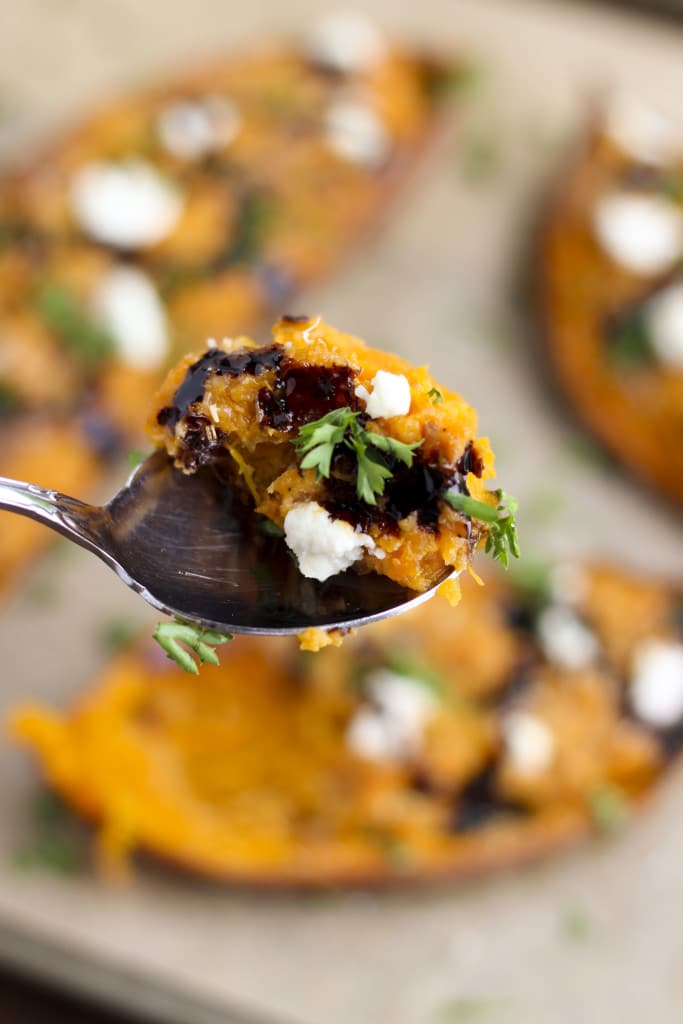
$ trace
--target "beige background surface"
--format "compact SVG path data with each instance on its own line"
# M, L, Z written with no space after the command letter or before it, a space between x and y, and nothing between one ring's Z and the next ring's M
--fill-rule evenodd
M683 774L672 779L661 799L624 837L515 874L423 891L310 898L249 894L202 885L144 867L125 890L108 888L89 875L72 879L16 872L8 863L25 832L34 775L22 755L4 745L0 755L0 954L142 1009L162 1011L170 1022L265 1021L305 1024L432 1024L475 1020L532 1024L678 1023L683 1015ZM671 110L683 94L683 34L675 28L550 0L424 0L412 5L376 0L362 5L399 34L463 48L479 58L486 72L463 117L460 150L445 141L386 231L331 285L296 304L377 343L430 363L480 408L482 428L499 448L500 476L527 504L521 532L527 551L593 552L683 575L682 523L618 474L608 474L577 456L573 430L537 375L528 326L512 301L514 270L522 263L539 193L588 97L608 82L632 83ZM5 154L18 150L109 93L271 30L296 31L326 5L303 0L232 3L219 0L23 0L22 6L0 0L0 146ZM0 622L2 708L24 694L62 703L81 688L104 658L95 633L114 611L151 619L105 568L75 551L38 568ZM488 174L472 182L462 168L475 149L495 148ZM573 907L590 918L590 934L582 944L570 941L564 921ZM56 603L36 603L48 588L56 591Z

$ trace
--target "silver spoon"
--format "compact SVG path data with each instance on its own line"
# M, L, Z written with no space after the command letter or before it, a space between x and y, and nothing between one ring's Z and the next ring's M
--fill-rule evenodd
M267 521L257 516L208 468L188 477L174 468L165 452L156 451L133 472L125 485L104 507L93 506L55 491L0 477L0 508L37 520L98 556L132 589L161 612L222 632L279 635L297 633L309 627L351 628L401 613L431 597L439 584L449 577L450 571L430 590L419 594L376 574L361 576L349 570L321 583L302 576L283 540L269 533Z

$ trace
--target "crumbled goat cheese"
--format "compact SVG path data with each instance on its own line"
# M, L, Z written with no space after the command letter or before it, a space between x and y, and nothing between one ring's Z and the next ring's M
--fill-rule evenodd
M671 285L651 300L647 305L645 314L649 337L656 356L662 364L676 370L683 370L683 282Z
M561 605L551 605L541 612L537 621L537 635L545 655L549 660L566 669L578 669L587 667L594 663L599 653L599 643L594 633L568 608Z
M680 256L683 249L683 214L672 202L662 197L641 195L625 192L608 195L599 200L594 211L594 227L598 239L609 256L627 270L643 275L652 275L668 269Z
M364 13L348 11L327 14L319 19L314 26L309 38L307 49L311 59L320 65L348 74L369 71L387 56L387 47L381 34L372 21Z
M511 761L515 770L524 774L533 775L542 773L552 764L555 750L555 742L553 734L547 725L539 718L531 713L519 710L508 713L502 721L502 733L505 750Z
M221 147L228 145L236 136L240 128L241 120L237 107L227 97L209 96L203 99L179 101L168 106L161 111L157 120L157 133L162 144L172 155L182 159L198 159Z
M346 736L348 746L355 753L370 760L396 760L413 756L420 750L425 726L434 714L438 706L438 700L433 693L421 680L399 674L383 667L369 673L365 681L366 689L374 705L361 707L349 723Z
M377 113L365 103L349 100L341 100L334 103L329 107L325 116L326 143L339 155L345 159L364 166L375 167L381 166L387 159L391 146L390 136L384 124Z
M304 576L322 581L339 572L346 570L367 551L372 552L378 557L384 554L376 550L375 541L368 535L356 532L350 524L342 520L332 518L326 510L316 502L306 502L296 506L287 513L284 523L285 539L287 544L297 557L300 570Z
M102 243L123 249L136 249L154 245L167 236L174 228L182 212L183 201L179 193L154 168L142 161L130 161L120 164L99 162L89 163L77 171L71 183L70 196L73 213L80 226L89 236Z
M673 641L653 640L644 644L637 650L634 660L630 685L630 698L633 709L638 717L651 726L664 729L678 724L683 716L683 643Z
M354 395L366 403L366 412L372 418L388 418L400 415L407 415L410 409L411 401L411 394L409 382L405 376L380 370L375 375L371 383L372 393L362 385L357 385Z
M612 99L606 113L605 131L608 136L623 152L637 161L652 165L665 165L675 160L683 149L683 141L676 125L665 114L634 97L619 93Z
M94 312L97 318L115 342L119 358L127 365L141 371L156 369L165 362L169 349L169 338L164 308L154 285L148 276L142 271L133 267L120 266L108 271L99 284L93 299Z

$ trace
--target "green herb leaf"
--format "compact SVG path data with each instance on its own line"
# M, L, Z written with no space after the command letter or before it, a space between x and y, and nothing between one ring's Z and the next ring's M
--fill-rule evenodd
M389 655L386 661L387 667L394 673L417 681L425 685L439 700L444 698L446 690L443 680L439 673L423 660L408 652L398 651Z
M642 314L636 313L621 320L612 327L606 352L611 363L617 368L624 371L634 370L652 361L654 354L645 319Z
M138 449L133 449L128 454L128 462L131 469L137 468L148 456L148 454Z
M413 458L413 451L420 447L423 442L422 441L411 444L407 444L399 441L389 436L383 435L368 431L366 434L366 441L375 447L404 463L408 467L412 466Z
M12 862L15 868L23 871L46 870L59 874L72 875L81 871L86 865L87 859L83 836L68 809L52 792L45 790L38 793L31 806L31 837L12 852Z
M0 381L0 419L6 417L10 416L17 411L21 403L19 396L7 385Z
M428 391L428 395L432 400L432 404L439 404L443 402L443 395L439 389L434 387Z
M579 906L571 906L565 909L562 920L563 931L570 940L578 944L587 942L591 937L593 930L593 924L589 915L585 909Z
M334 410L317 420L300 428L295 444L299 454L303 456L301 463L301 469L315 469L319 478L329 478L331 471L331 464L336 446L343 445L355 456L357 467L356 490L358 497L369 505L376 505L376 496L384 494L385 483L392 475L391 469L380 455L368 450L372 448L411 467L413 460L413 451L423 443L406 444L395 439L366 430L359 422L360 414L347 407Z
M284 537L284 530L273 521L265 517L261 517L258 526L259 531L266 536L276 538L280 538Z
M39 293L36 300L37 309L47 327L57 335L63 343L67 345L84 366L90 369L96 368L101 362L112 354L115 348L112 338L90 318L80 302L68 291L58 284L47 284Z
M218 656L213 648L233 640L232 634L214 631L196 626L179 619L170 622L160 623L154 633L154 638L164 650L168 656L187 672L196 675L200 670L190 651L194 652L200 664L209 663L216 665L220 664Z
M452 491L445 492L444 498L453 509L470 517L489 524L489 528L484 551L489 553L507 569L510 563L510 555L516 558L520 558L520 552L515 519L518 502L499 488L495 493L498 504L494 507L465 495Z
M135 639L139 635L140 629L139 623L124 618L118 617L105 622L100 630L99 639L104 650L110 653L115 653L129 648Z
M617 786L606 784L597 788L589 795L588 806L596 828L605 835L613 835L622 829L629 817L629 809L624 793Z

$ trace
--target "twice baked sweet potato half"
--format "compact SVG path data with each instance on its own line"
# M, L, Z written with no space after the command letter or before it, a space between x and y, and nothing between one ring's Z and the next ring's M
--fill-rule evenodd
M604 108L592 122L570 167L563 173L542 224L536 267L543 336L557 379L577 413L603 444L640 479L653 485L669 498L683 503L683 197L683 131L654 109L618 98Z
M680 593L656 581L638 579L608 567L558 566L529 588L491 580L483 589L468 581L468 592L457 612L434 600L400 618L366 628L338 649L303 655L292 640L239 638L226 648L221 667L207 666L200 684L146 644L121 655L109 665L70 712L25 705L12 714L12 734L33 751L49 784L70 804L97 825L99 855L110 868L120 869L128 853L140 848L203 875L261 885L369 884L477 872L538 856L578 838L594 827L612 830L647 797L679 751L683 737L683 640Z

